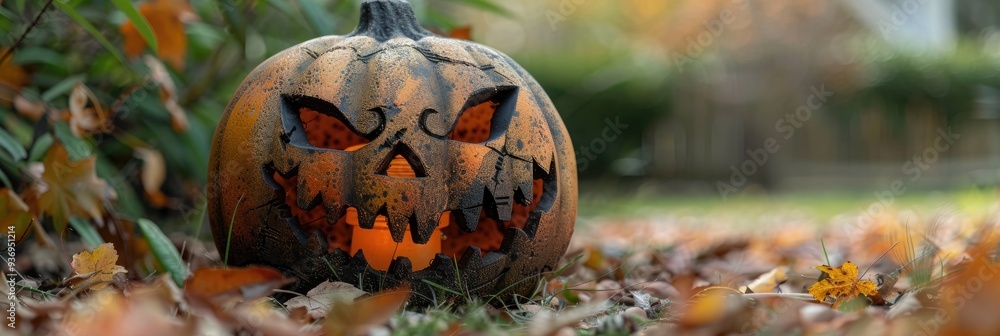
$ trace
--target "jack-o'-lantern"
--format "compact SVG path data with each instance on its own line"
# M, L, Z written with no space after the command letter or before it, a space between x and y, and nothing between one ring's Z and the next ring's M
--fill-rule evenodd
M255 69L235 93L217 129L212 150L209 175L209 213L216 245L232 265L256 264L274 267L298 279L294 289L305 290L325 280L344 281L371 292L408 282L415 293L410 302L420 305L445 299L452 294L505 298L530 292L537 284L538 276L554 269L569 243L578 206L574 156L570 140L554 106L536 81L510 58L497 51L475 43L437 36L420 27L408 3L400 0L371 0L363 2L359 27L349 35L320 37L282 51Z

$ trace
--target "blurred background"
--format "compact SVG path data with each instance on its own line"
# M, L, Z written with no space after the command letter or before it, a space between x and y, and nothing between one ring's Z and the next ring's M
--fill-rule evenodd
M478 41L510 55L538 79L558 108L574 141L581 181L581 215L632 214L675 207L765 210L777 203L812 204L811 210L834 213L905 205L921 209L947 205L985 209L995 202L1000 160L1000 3L983 0L819 0L815 1L693 0L412 0L420 20L437 33ZM27 153L23 160L0 157L6 186L18 193L53 137L74 155L96 155L96 173L114 188L116 214L129 218L154 217L164 222L203 223L205 173L213 131L232 94L248 72L272 54L316 36L349 33L357 23L359 0L232 0L214 1L154 0L136 3L158 39L156 50L142 41L144 30L129 23L129 13L108 0L53 1L3 0L0 4L0 52L18 46L0 66L0 124ZM81 82L89 91L88 110L105 129L70 125L71 97Z

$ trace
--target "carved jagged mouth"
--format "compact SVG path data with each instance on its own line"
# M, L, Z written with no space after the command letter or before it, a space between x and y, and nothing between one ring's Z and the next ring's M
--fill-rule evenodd
M551 167L548 173L535 165L531 199L522 195L514 197L510 219L506 221L499 219L497 207L506 205L507 199L495 199L488 190L484 190L484 200L481 205L467 209L449 209L451 221L442 230L441 251L431 265L445 262L453 268L450 259L456 258L461 266L482 268L489 266L501 266L507 262L507 256L517 240L533 239L540 223L541 216L551 208L556 196L555 168ZM278 171L272 163L262 166L262 173L265 180L275 191L275 198L265 206L273 207L290 226L298 239L303 244L315 235L326 244L327 253L338 254L350 259L350 263L367 263L362 255L363 251L350 257L353 230L366 229L348 224L346 213L350 205L345 205L340 209L326 209L321 194L304 207L297 204L298 167L286 172ZM476 218L468 214L478 209L478 221L471 222L465 218ZM390 228L408 228L410 223L406 225L389 225Z

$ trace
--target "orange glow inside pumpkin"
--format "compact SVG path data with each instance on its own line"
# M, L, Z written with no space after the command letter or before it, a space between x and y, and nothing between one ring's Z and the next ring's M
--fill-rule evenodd
M392 260L400 256L407 257L410 261L414 271L424 269L428 267L436 254L441 252L442 228L448 226L451 220L448 212L443 213L439 221L439 225L432 234L429 241L425 244L414 243L411 237L409 226L406 230L402 242L396 243L392 238L388 226L387 217L380 215L376 217L374 227L368 230L360 228L356 209L352 207L347 209L346 222L351 225L356 227L352 232L351 255L355 255L359 250L364 250L365 258L372 268L379 270L387 270ZM416 174L402 156L398 155L392 159L386 175L393 177L406 178L415 178ZM351 151L358 149L364 145L355 145L346 150Z

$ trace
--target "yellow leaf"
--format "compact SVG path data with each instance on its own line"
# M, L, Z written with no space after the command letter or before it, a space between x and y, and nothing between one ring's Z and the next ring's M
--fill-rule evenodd
M91 252L84 251L73 256L71 265L77 275L82 277L84 283L94 283L90 288L93 290L100 290L107 286L116 274L128 272L121 266L117 265L118 255L112 243L104 243L96 248ZM77 287L78 283L74 283L72 287Z
M96 158L92 156L75 162L71 161L67 152L61 144L55 142L47 152L41 166L41 173L36 175L36 179L23 195L25 201L37 216L43 213L50 215L56 228L60 233L64 228L70 216L75 215L91 219L99 224L103 224L104 205L117 197L114 190L109 187L105 181L96 176L95 166Z
M152 29L158 44L158 57L170 64L174 69L183 69L187 46L186 36L181 16L191 13L186 1L176 0L155 0L138 6L139 11L146 19ZM127 56L136 57L142 54L146 47L146 42L131 21L126 21L119 29L124 38L124 49Z
M750 311L750 307L739 291L733 288L716 286L703 289L689 299L679 320L679 325L687 327L700 326L713 323L719 323L723 321L733 321L743 316Z
M836 298L836 304L861 295L868 296L873 296L877 295L877 291L875 283L871 281L858 279L858 268L854 263L847 261L840 267L833 267L825 265L816 267L830 277L812 285L809 289L809 293L818 301L824 301L827 296Z

